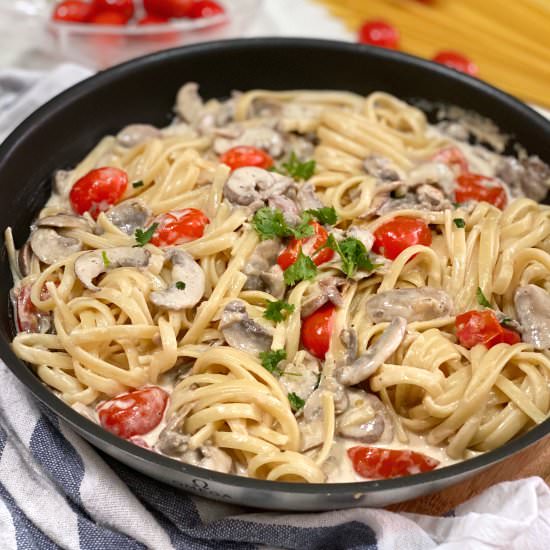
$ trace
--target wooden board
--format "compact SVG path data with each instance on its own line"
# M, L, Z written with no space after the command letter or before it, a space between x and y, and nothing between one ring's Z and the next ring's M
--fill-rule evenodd
M550 485L550 436L523 451L491 467L473 478L436 493L412 500L390 506L388 509L397 512L408 512L432 515L442 515L468 499L480 493L489 487L502 481L513 480L534 476L540 476Z

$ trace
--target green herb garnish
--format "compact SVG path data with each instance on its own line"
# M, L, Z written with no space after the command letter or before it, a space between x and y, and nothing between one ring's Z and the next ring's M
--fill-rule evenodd
M332 225L336 224L337 220L337 215L335 209L332 207L321 207L323 208L306 210L306 213L310 214L315 218L321 223L327 225Z
M311 160L306 162L301 162L298 158L294 152L292 152L289 157L288 162L282 164L282 168L285 170L286 174L296 180L306 180L312 177L315 170L316 164L315 160Z
M513 324L513 319L512 319L509 317L504 317L500 322L501 325L506 326L512 326Z
M492 307L490 303L484 294L481 288L479 286L476 291L476 295L477 299L479 305L492 309Z
M301 247L298 256L295 262L284 271L284 280L287 286L291 286L300 281L312 279L317 275L317 267L311 258L303 254Z
M358 269L364 270L369 272L380 266L380 264L373 264L371 260L368 252L364 244L359 240L353 237L349 237L339 242L335 238L332 234L328 237L326 245L330 248L338 253L342 262L342 271L349 277L353 276Z
M466 224L464 219L460 218L454 218L453 221L457 228L464 228Z
M288 314L292 313L295 309L295 306L286 302L281 300L275 301L267 301L266 309L264 313L263 312L263 317L276 323L285 320Z
M292 392L288 394L288 398L291 408L294 412L296 412L303 408L305 404L305 400L304 400L295 393L293 392Z
M299 224L294 227L288 225L281 210L264 207L258 210L254 215L252 219L252 225L262 240L289 237L293 237L297 239L308 237L314 235L314 229L310 224L312 218L310 214L304 213Z
M280 376L282 373L281 369L277 366L282 360L286 359L286 352L283 348L278 350L271 350L263 352L260 352L259 356L263 367L271 373Z
M111 263L109 259L105 250L103 250L101 254L102 254L102 259L105 267L107 268L109 267Z
M138 246L143 246L149 242L153 236L158 226L158 223L154 223L145 231L139 228L135 230L135 238Z
M133 188L139 188L143 186L144 186L144 182L141 180L139 180L132 183L132 185Z
M182 281L177 281L175 284L176 288L179 290L184 290L186 287L186 283Z

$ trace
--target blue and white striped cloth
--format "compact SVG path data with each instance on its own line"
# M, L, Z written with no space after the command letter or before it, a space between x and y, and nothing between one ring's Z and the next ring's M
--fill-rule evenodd
M390 550L442 549L449 550L490 549L547 550L550 546L550 490L540 478L533 478L498 485L459 507L450 516L438 518L370 509L358 509L312 514L288 514L256 512L191 496L139 474L97 451L35 401L0 361L0 550L51 550L60 548L72 550L173 549L207 549L238 550L283 548L304 550L371 549ZM36 107L67 86L88 75L89 70L65 64L47 75L14 70L0 71L0 139Z

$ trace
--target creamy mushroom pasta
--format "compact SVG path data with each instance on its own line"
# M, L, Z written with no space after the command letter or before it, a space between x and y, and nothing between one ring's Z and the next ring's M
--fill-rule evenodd
M421 111L381 91L365 97L338 91L236 92L226 101L200 99L197 85L189 82L178 91L175 121L165 129L137 123L103 139L73 170L55 173L51 197L32 226L28 241L17 251L9 228L5 234L15 283L12 293L17 329L12 348L63 401L113 433L154 452L209 469L268 480L330 482L385 478L424 472L495 448L547 418L550 408L550 208L539 203L550 185L550 169L536 156L511 157L478 144L459 122L430 125Z

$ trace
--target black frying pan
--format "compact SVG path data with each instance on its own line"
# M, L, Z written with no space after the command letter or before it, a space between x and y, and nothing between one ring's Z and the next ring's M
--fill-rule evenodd
M442 102L475 111L491 119L529 151L550 163L550 123L528 107L504 93L482 82L429 62L399 53L352 44L313 40L269 38L208 43L159 53L133 61L98 74L58 96L32 115L13 132L0 149L0 214L2 233L7 226L13 226L16 243L19 247L27 238L30 224L49 195L52 174L56 169L74 166L103 136L133 122L143 122L162 126L168 123L177 90L186 80L198 81L204 97L225 97L234 89L268 88L273 89L307 88L348 90L364 94L377 90L386 91L406 100L421 98L433 103ZM388 480L357 483L313 485L268 482L222 474L188 465L148 451L116 437L72 410L45 387L27 366L14 355L9 345L14 332L8 296L12 283L5 250L1 250L0 293L5 306L1 313L0 355L11 370L32 393L86 439L109 454L136 469L170 484L214 499L266 508L290 510L322 510L364 505L381 506L408 499L452 485L540 440L550 432L550 420L496 450L455 465L423 474Z

